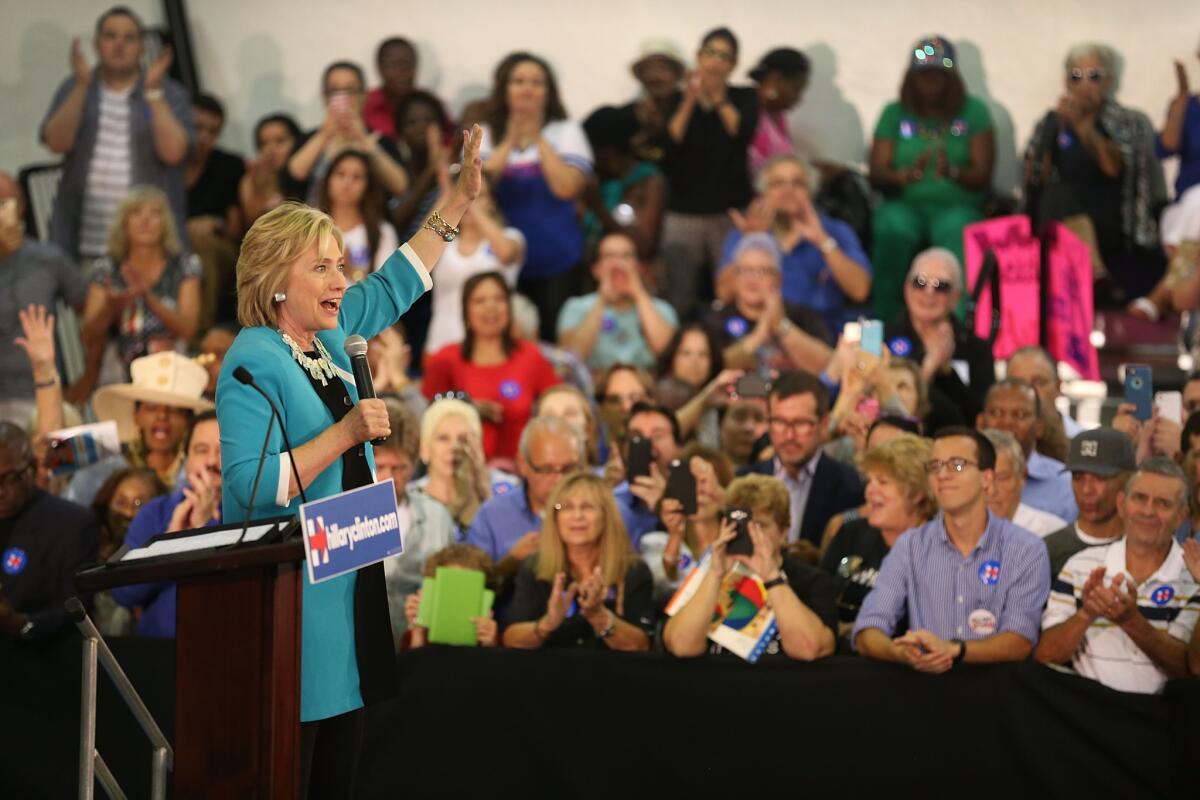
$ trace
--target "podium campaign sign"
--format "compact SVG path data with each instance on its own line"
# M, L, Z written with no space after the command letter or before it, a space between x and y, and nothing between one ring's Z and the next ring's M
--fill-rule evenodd
M378 562L403 550L394 482L390 479L301 505L300 516L310 583L315 584Z

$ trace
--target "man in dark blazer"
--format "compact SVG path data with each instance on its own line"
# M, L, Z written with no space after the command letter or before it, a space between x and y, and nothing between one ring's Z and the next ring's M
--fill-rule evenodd
M829 394L824 384L813 374L797 370L782 373L772 386L768 398L769 433L776 457L742 468L738 474L762 474L776 477L783 482L791 497L792 527L788 534L788 542L806 540L819 547L826 524L835 515L864 503L862 479L854 469L822 454L823 434L828 422Z

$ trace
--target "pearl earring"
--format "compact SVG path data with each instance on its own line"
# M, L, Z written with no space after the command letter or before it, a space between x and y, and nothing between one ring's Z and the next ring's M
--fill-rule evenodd
M287 298L286 293L281 291L274 294L273 298L276 303L280 303L284 302Z

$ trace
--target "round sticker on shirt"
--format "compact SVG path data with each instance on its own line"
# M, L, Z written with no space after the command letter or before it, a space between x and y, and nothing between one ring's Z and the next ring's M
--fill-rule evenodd
M602 318L601 328L602 332L609 333L615 330L617 325L616 319L612 316L606 313Z
M951 135L958 137L965 135L967 132L967 124L965 120L961 119L955 119L950 126L950 131Z
M26 553L23 549L16 547L12 547L4 552L2 562L3 571L7 574L12 575L16 575L22 572L26 566L28 561Z
M521 395L522 387L517 381L511 379L502 382L499 388L501 396L509 400L513 400L517 398Z
M1150 597L1151 601L1155 606L1162 607L1167 605L1173 598L1175 594L1173 587L1166 585L1162 585L1153 592Z
M499 496L507 494L512 488L509 483L500 481L501 482L494 482L491 488L493 496Z
M692 558L686 553L681 553L678 559L677 566L678 569L681 573L689 569L692 563Z
M726 330L732 336L737 337L741 337L745 335L749 328L747 320L740 316L735 315L730 317L726 323Z
M995 633L997 626L997 618L993 613L986 609L977 609L972 611L968 618L968 625L972 633L981 636L989 636Z
M995 585L999 582L1001 565L999 561L995 560L988 560L981 565L978 571L979 578L984 585L990 586Z
M912 342L906 337L901 336L891 339L888 343L888 348L894 356L901 357L906 357L910 355L912 351Z
M1069 132L1064 130L1059 133L1057 137L1057 143L1061 149L1068 149L1072 144L1073 140Z
M916 127L912 120L905 119L900 122L899 131L901 138L912 139L916 132Z

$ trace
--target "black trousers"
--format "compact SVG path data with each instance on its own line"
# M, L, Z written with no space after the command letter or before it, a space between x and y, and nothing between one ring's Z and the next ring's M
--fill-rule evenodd
M365 711L361 708L344 714L322 720L301 723L301 798L315 800L348 798L354 796L354 785L362 747Z
M516 289L531 300L538 309L540 320L539 336L542 341L553 343L557 341L557 320L559 312L566 301L572 297L583 293L585 271L581 264L559 274L545 279L520 279Z

